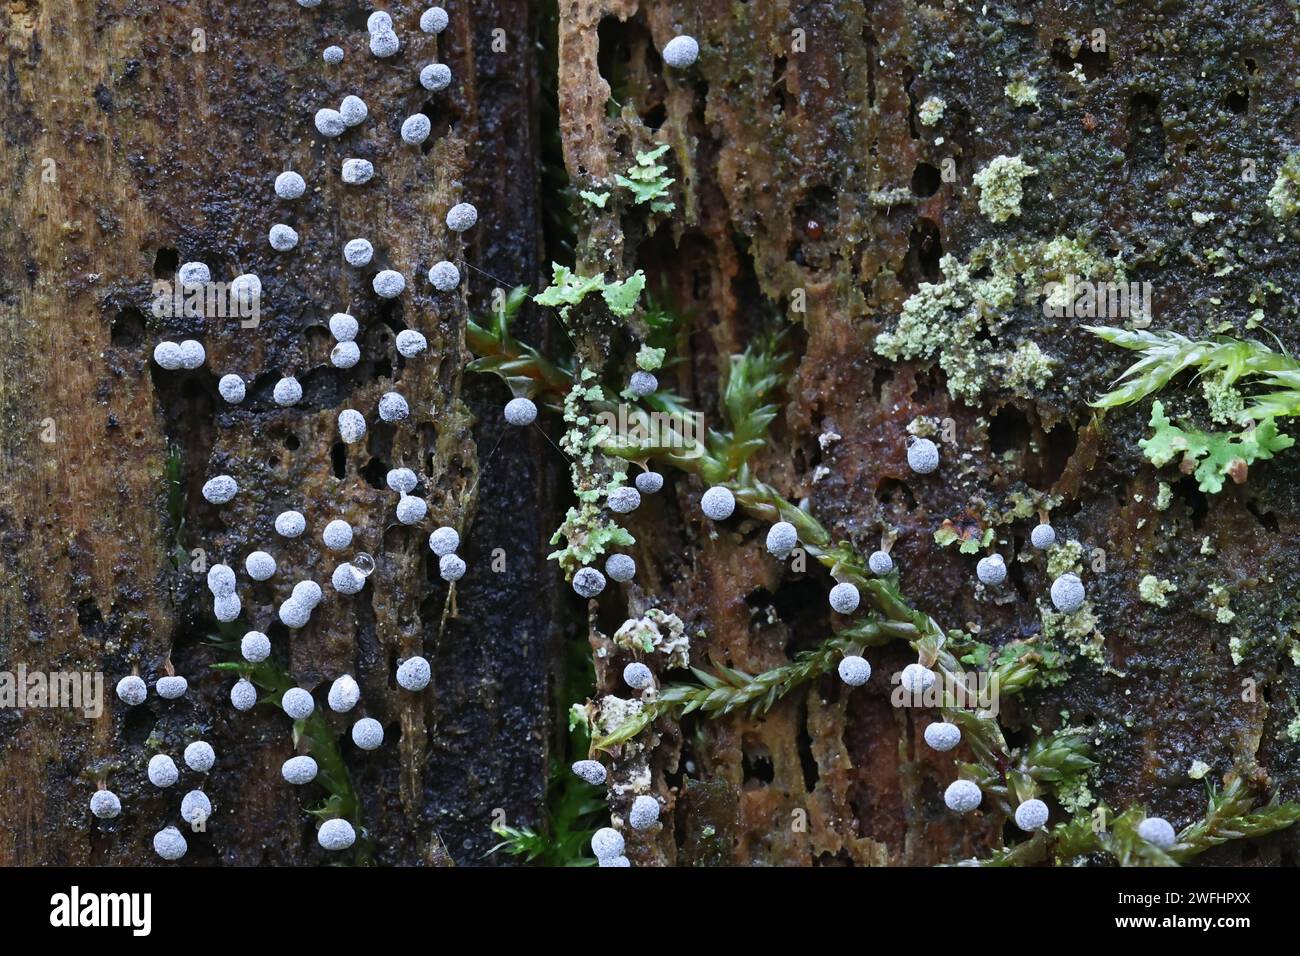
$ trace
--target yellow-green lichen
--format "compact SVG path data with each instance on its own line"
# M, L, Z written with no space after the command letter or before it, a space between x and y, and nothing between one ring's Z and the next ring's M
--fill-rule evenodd
M1050 378L1057 360L1042 351L1033 340L1023 340L1005 363L1005 383L1015 392L1024 397L1030 397L1032 390L1041 390Z
M1014 105L1019 107L1028 106L1038 106L1038 89L1034 84L1025 79L1015 79L1005 85L1004 92Z
M1170 581L1159 579L1155 575L1149 574L1143 577L1139 583L1138 589L1140 598L1147 603L1163 608L1168 606L1168 595L1178 590L1177 586Z
M1158 491L1155 504L1157 510L1164 511L1168 509L1172 501L1172 488L1167 482L1161 481L1158 484Z
M1300 207L1300 153L1291 153L1285 160L1268 194L1267 206L1274 217L1283 221L1291 219Z
M1037 169L1025 163L1021 157L1000 155L974 176L974 183L980 189L979 208L992 222L1002 222L1020 214L1023 195L1023 180L1037 174Z
M930 126L936 124L942 116L946 108L946 103L941 97L931 96L921 103L917 109L917 116L924 125Z
M1066 573L1081 573L1081 563L1084 549L1081 543L1076 540L1069 540L1053 546L1048 552L1047 571L1049 576L1054 579Z

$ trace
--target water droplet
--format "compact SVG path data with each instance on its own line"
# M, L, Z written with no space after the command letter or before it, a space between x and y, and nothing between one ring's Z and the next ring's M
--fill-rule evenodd
M373 558L369 553L363 552L359 552L354 557L352 563L355 569L364 576L368 577L375 570L375 562Z

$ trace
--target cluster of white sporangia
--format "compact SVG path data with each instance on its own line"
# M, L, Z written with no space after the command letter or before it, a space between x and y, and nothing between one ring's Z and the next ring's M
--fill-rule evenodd
M1084 586L1077 575L1067 572L1056 579L1050 589L1051 600L1060 613L1073 613L1081 608L1085 599ZM908 438L906 456L910 469L920 476L937 471L940 461L939 447L929 438ZM966 813L978 808L983 798L979 785L970 780L958 779L945 790L945 803L953 812ZM720 485L707 489L700 501L702 513L713 521L724 521L734 513L736 504L732 490ZM772 555L783 561L798 544L798 532L793 524L780 520L767 532L766 547ZM927 744L936 751L945 752L954 749L961 741L961 729L949 722L939 721L928 725L923 733ZM931 668L918 661L905 667L900 676L900 683L910 694L921 695L936 683L936 675ZM860 655L850 654L843 657L838 666L838 674L845 684L854 687L865 685L873 674L869 662ZM1016 824L1028 833L1047 823L1048 809L1043 801L1034 798L1022 801L1015 813ZM860 604L860 592L852 582L842 581L830 588L829 603L835 612L845 615L853 614ZM1003 584L1007 575L1005 560L999 553L981 558L976 567L977 580L983 585L993 587ZM894 563L886 545L868 558L868 568L879 578L894 572ZM1056 543L1056 534L1052 526L1044 520L1031 531L1030 541L1037 550L1046 550Z
M347 95L336 107L324 106L311 117L315 129L324 139L346 141L347 134L372 118L368 105L357 95ZM388 486L399 493L394 515L402 525L417 526L427 517L427 502L415 493L420 478L410 468L396 468L388 473ZM207 574L215 618L224 623L236 621L243 611L233 567L217 563ZM278 609L278 619L291 630L305 627L325 595L316 581L298 581ZM360 359L359 322L349 313L337 312L328 321L335 344L329 359L337 369L353 368ZM163 370L198 369L207 361L204 346L196 340L160 342L153 357ZM428 537L443 579L453 583L465 574L466 564L456 553L460 540L455 528L443 526ZM340 596L361 592L375 564L369 554L358 552L335 567L330 584ZM394 57L403 47L390 13L375 11L367 18L368 48L375 58ZM413 101L446 89L453 78L446 64L422 63L412 78ZM430 664L416 655L400 662L396 682L408 692L423 692L431 680ZM347 849L357 838L350 822L330 818L318 830L319 845L329 850ZM330 709L348 713L360 700L360 689L350 674L336 678L327 696ZM377 176L372 161L345 156L339 164L339 178L348 186L363 187ZM302 173L287 169L273 180L276 198L290 204L306 195L309 183ZM376 412L381 421L397 425L411 418L411 406L401 394L391 390L380 397ZM341 517L328 521L321 534L325 549L338 554L353 545L353 527ZM201 492L210 504L225 505L240 492L238 480L222 473L206 481ZM281 708L295 721L307 719L315 709L312 693L303 688L291 688L282 695ZM398 270L380 269L370 281L378 298L395 299L407 289L407 278ZM251 581L268 581L278 572L276 559L268 550L254 550L245 558L245 569ZM352 725L352 742L365 751L383 744L383 728L377 720L365 716ZM403 143L419 147L433 131L428 117L418 111L404 118L399 132ZM342 254L348 268L366 269L376 254L370 240L359 236L344 243ZM360 411L348 408L338 414L339 435L346 444L356 443L366 435L367 421ZM446 260L432 263L427 278L436 291L446 293L460 288L460 271ZM272 650L266 633L250 629L241 640L241 654L250 665L268 659ZM274 386L272 399L279 407L292 407L304 399L303 387L295 375L286 373ZM286 762L281 772L288 783L303 784L316 778L316 762L308 755L297 755ZM155 835L155 851L166 860L180 859L187 849L185 839L174 826ZM274 252L287 254L299 246L299 231L287 222L271 224L267 239ZM449 209L444 220L450 233L460 234L477 224L476 207L462 201ZM275 534L286 539L300 538L308 527L302 512L286 510L274 518ZM236 406L246 400L247 377L230 372L219 379L218 390L224 401ZM409 329L397 334L395 346L402 358L415 359L428 348L423 334ZM150 761L149 779L159 786L171 786L178 777L172 758L159 754ZM207 796L196 789L182 801L182 818L190 824L212 812ZM259 701L256 687L244 676L231 689L230 700L238 711L248 711ZM187 262L177 270L177 280L186 287L211 282L210 268L201 262ZM420 15L419 29L430 35L442 34L450 22L446 10L434 5ZM118 696L128 705L142 704L148 691L142 679L131 675L118 684ZM121 803L112 792L102 788L92 798L92 812L101 819L118 815ZM247 273L232 280L232 292L250 299L261 295L261 280ZM157 692L167 698L185 693L185 678L166 676L157 682ZM344 47L336 44L325 48L321 59L328 67L343 62ZM319 6L321 0L297 0L307 10ZM212 749L200 741L186 749L187 765L195 747Z

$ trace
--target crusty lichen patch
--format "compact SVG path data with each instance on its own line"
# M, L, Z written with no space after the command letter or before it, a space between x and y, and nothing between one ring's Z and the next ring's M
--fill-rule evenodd
M1291 153L1285 160L1268 194L1267 203L1269 210L1276 219L1284 221L1293 218L1300 207L1300 153Z
M1037 174L1037 169L1025 163L1019 155L1013 156L999 155L974 176L974 183L980 189L979 208L992 222L1002 222L1020 214L1023 195L1023 180Z
M1147 603L1163 608L1168 606L1168 595L1178 590L1178 586L1169 581L1161 579L1154 575L1148 574L1143 577L1139 583L1138 589L1140 598Z
M947 105L943 99L937 96L931 96L921 103L917 109L917 116L924 125L931 126L937 123L942 117Z
M690 640L685 631L685 625L677 615L664 612L657 608L651 608L642 617L627 620L613 635L614 643L622 648L649 655L657 653L663 656L663 668L683 668L689 665Z

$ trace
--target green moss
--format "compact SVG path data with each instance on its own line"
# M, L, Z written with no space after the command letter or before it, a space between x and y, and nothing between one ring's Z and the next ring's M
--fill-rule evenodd
M1140 598L1147 603L1163 608L1168 606L1168 594L1178 591L1177 586L1171 582L1157 578L1155 575L1148 574L1141 579L1138 589Z
M981 212L994 222L1003 222L1020 214L1023 195L1023 180L1037 174L1037 170L1025 163L1021 157L1001 155L995 158L982 170L974 175L974 183L980 190L979 205Z

